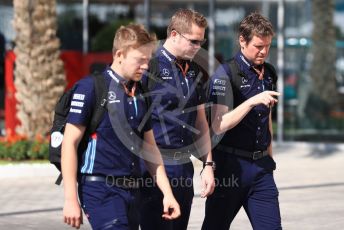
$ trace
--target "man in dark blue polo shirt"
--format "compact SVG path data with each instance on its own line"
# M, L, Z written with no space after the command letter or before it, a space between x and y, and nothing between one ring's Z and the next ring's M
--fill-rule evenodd
M140 172L139 152L146 159L147 167L149 171L156 179L161 191L164 195L164 210L159 214L166 219L174 219L180 215L179 207L172 193L164 168L161 156L155 143L150 121L146 122L142 125L142 121L147 113L148 109L140 83L142 73L146 70L154 48L154 39L139 25L130 25L126 27L122 26L115 34L113 49L113 62L103 73L106 82L109 87L107 105L107 111L95 132L90 136L87 149L79 160L77 150L80 141L90 120L91 114L95 105L94 78L87 77L79 81L74 92L65 130L62 146L62 172L64 180L65 198L63 213L65 222L73 227L79 228L82 221L82 215L78 200L78 194L81 206L93 229L138 229L138 188L142 181L139 180Z
M254 230L268 230L281 229L281 222L278 198L278 191L272 174L276 164L272 158L272 132L271 107L278 101L274 97L280 94L272 91L276 76L273 67L264 61L268 55L274 31L270 22L258 13L252 13L241 22L239 28L239 41L241 49L235 56L233 61L239 72L229 68L229 64L225 64L218 69L212 79L210 101L214 103L211 116L213 131L223 138L213 150L213 158L217 165L215 176L217 183L214 193L206 200L206 213L202 229L229 229L232 221L242 206L245 210ZM236 85L235 81L237 77L241 78L240 84ZM241 76L232 76L236 74Z
M201 75L200 66L192 60L205 40L204 35L207 22L204 16L194 11L187 9L180 9L173 15L167 30L167 38L165 42L156 52L156 60L158 72L152 79L150 74L143 77L143 84L147 85L150 90L152 101L152 126L157 144L162 154L167 174L170 180L173 192L181 208L181 217L172 221L163 220L160 214L163 208L161 204L162 194L155 186L148 186L142 189L141 219L140 224L142 230L159 229L163 230L168 229L182 230L187 228L194 193L193 188L193 177L194 171L190 156L196 152L196 148L201 154L205 166L202 175L203 188L201 196L205 197L213 193L214 182L209 132L204 106L204 91L200 91L199 82ZM148 172L144 172L144 176L149 178Z

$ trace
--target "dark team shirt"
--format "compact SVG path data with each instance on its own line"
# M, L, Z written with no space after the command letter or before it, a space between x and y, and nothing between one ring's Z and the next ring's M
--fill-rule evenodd
M239 91L233 90L231 81L232 77L228 64L224 64L217 69L211 80L210 91L210 103L225 105L231 110L239 105L249 98L254 96L266 90L272 90L273 80L271 75L266 67L263 80L259 80L257 74L252 67L252 63L245 58L241 52L238 52L234 58L238 64L243 76L241 76L242 80ZM271 135L269 129L269 120L270 108L267 107L261 104L253 108L237 126L226 132L220 142L221 145L252 151L261 150L266 150L271 141Z
M95 133L91 135L86 151L82 154L82 158L79 162L80 173L85 174L96 174L120 176L137 176L140 172L139 155L142 145L143 133L151 129L150 120L142 121L147 112L147 105L145 99L142 94L142 89L137 82L134 98L126 94L123 84L130 86L130 84L108 67L103 74L109 87L108 95L107 110ZM95 95L93 78L89 76L79 81L73 95L70 111L67 120L68 123L87 126L90 120L93 109L95 105Z
M162 82L156 82L151 92L152 102L153 102L152 119L152 125L157 145L162 149L177 149L192 145L194 143L193 136L199 134L199 130L195 130L195 123L197 115L197 106L204 103L205 95L199 95L206 92L200 92L197 88L197 82L199 70L198 65L189 61L184 61L180 64L185 67L185 64L189 66L184 76L183 71L177 64L178 60L161 45L155 54L159 64L159 78ZM147 84L148 75L144 75L142 80L143 84Z

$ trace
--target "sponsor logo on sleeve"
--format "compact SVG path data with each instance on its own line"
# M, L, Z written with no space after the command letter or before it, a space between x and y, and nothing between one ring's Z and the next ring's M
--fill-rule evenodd
M71 104L71 106L80 107L82 108L84 106L84 102L76 101L72 101Z
M82 110L73 108L70 108L70 113L74 113L81 114L82 112Z
M85 95L83 94L78 94L76 93L73 95L73 99L76 100L82 100L83 101L85 99Z
M226 84L226 80L219 79L215 79L214 81L214 85L225 85Z
M214 85L213 88L214 90L225 91L226 89L226 87L224 86L220 86Z

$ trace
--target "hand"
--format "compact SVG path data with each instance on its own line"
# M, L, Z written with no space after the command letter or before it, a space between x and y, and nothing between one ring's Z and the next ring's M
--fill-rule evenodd
M263 104L268 107L272 106L278 102L278 100L273 96L280 96L280 93L273 91L265 91L261 93L260 93L249 99L251 101L252 105L252 106L256 106L260 104Z
M212 194L215 188L215 183L213 170L211 166L205 166L202 172L201 177L202 188L201 193L201 197L203 198L207 197Z
M180 215L181 214L179 205L178 203L173 196L165 196L163 200L163 207L164 209L162 217L167 220L172 220L178 218Z
M79 204L77 200L73 201L65 201L64 207L63 210L64 222L71 226L72 227L76 227L74 228L79 229L81 224L83 224L83 218L81 209Z

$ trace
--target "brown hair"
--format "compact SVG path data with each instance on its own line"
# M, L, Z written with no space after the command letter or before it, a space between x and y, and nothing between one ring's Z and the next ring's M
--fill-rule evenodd
M145 29L143 25L139 24L130 24L126 26L121 26L116 32L113 43L113 47L112 51L114 55L117 50L122 49L124 52L130 48L137 48L143 45L145 45L156 41L156 36L152 34L149 34Z
M256 12L254 12L249 15L243 19L240 23L239 28L239 36L242 36L247 43L249 43L252 39L254 35L262 37L271 36L273 37L275 35L271 22L266 18L260 14Z
M193 10L189 9L179 9L172 17L168 26L167 31L167 37L169 37L171 33L172 30L175 30L180 33L190 33L192 24L194 24L202 28L206 28L208 24L206 18L201 14Z

